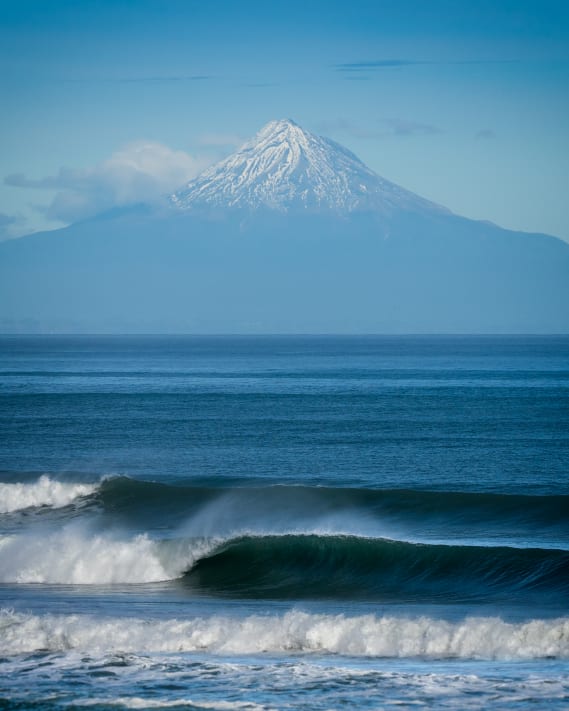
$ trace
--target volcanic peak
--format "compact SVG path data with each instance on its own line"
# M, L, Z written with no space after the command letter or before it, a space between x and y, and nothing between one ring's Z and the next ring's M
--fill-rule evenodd
M298 211L349 213L355 211L389 212L399 209L427 211L440 211L444 209L380 177L348 150L335 142L307 131L290 119L272 120L235 153L211 167L171 196L171 203L180 209L243 208L250 210L266 208L283 212Z

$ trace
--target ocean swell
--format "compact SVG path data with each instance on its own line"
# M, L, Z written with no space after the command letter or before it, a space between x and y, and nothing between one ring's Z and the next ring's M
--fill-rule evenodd
M379 520L409 524L418 523L422 528L426 523L447 526L456 523L481 530L510 528L527 530L552 527L569 537L569 523L566 513L569 508L569 496L542 496L459 492L318 487L291 485L221 487L213 481L211 486L185 485L171 485L122 477L109 477L102 482L98 497L107 511L135 518L138 514L146 519L157 517L186 518L216 502L223 504L223 513L232 517L263 518L268 515L272 520L276 518L312 520L316 517L326 516L346 512L353 514L367 523Z

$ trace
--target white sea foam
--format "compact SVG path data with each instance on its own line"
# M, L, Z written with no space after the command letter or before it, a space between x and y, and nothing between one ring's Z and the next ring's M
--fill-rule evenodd
M342 615L310 614L294 610L283 615L236 618L217 616L188 619L150 620L123 618L98 618L80 615L28 615L7 610L0 612L0 653L4 655L30 653L39 650L61 651L70 650L93 653L148 653L205 652L222 655L272 653L327 653L366 657L494 659L506 660L546 658L569 658L569 618L512 623L496 618L474 617L452 622L424 616L415 618L369 615L349 617Z
M79 524L71 524L59 531L42 534L30 533L0 537L0 582L19 583L76 584L126 584L158 582L178 578L199 558L205 555L218 544L213 540L200 540L169 542L154 541L144 534L125 539L111 533L93 533Z
M57 481L44 474L37 481L29 483L0 483L0 513L8 513L33 507L46 506L57 508L63 507L80 497L91 495L98 488L98 484L92 484L65 482Z

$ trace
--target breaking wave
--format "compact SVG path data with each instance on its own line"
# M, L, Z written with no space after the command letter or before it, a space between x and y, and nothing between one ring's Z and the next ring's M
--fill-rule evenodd
M9 513L34 507L45 507L59 508L64 507L81 497L86 497L94 493L98 488L98 484L92 484L61 482L44 475L36 481L31 483L0 483L0 513Z
M295 534L273 535L246 535L227 538L184 538L153 540L145 534L124 538L112 533L95 533L80 524L69 524L61 530L41 535L28 533L0 538L0 582L96 585L149 583L181 579L188 593L248 598L297 599L357 599L381 601L458 601L528 597L565 601L569 598L569 552L559 550L447 545L417 544L393 540L365 538L349 535Z
M4 609L0 614L0 655L27 654L40 651L57 652L71 650L91 653L151 653L205 652L213 654L304 654L309 653L391 658L472 659L518 660L544 658L569 658L569 618L510 623L496 617L473 617L454 622L423 616L414 618L368 614L357 616L314 614L293 610L281 615L256 615L240 618L222 616L200 617L191 619L147 620L132 618L99 618L83 615L30 615Z
M150 583L178 578L195 563L198 557L205 555L216 545L210 541L182 541L164 542L152 540L145 534L125 539L109 533L92 533L79 525L69 525L62 530L43 535L28 534L7 536L0 539L0 583L32 583L94 585Z

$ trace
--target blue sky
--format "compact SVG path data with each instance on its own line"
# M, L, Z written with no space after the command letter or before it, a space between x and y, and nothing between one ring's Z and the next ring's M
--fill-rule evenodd
M291 117L306 128L343 143L380 174L465 216L493 221L510 228L551 233L569 240L569 7L568 1L480 0L476 3L445 0L309 1L154 1L0 0L0 46L2 109L0 116L0 236L12 237L37 229L54 228L113 206L150 198L156 193L171 189L231 150L272 118Z

